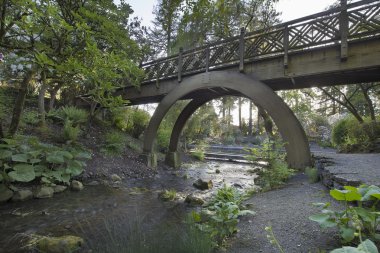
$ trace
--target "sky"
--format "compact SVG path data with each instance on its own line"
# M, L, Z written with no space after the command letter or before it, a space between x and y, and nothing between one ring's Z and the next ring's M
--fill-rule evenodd
M312 14L325 10L327 6L328 6L335 2L335 0L280 0L276 5L277 11L282 12L281 17L282 21L287 21L291 20ZM143 25L148 26L150 25L153 18L153 13L152 15L153 8L157 1L158 0L126 0L127 3L129 3L134 11L134 16L137 16L143 19ZM116 4L119 0L115 0Z

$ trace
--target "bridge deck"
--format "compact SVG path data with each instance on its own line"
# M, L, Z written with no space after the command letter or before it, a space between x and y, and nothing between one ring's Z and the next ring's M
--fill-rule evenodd
M364 0L292 21L274 26L267 29L246 33L242 31L241 35L186 51L181 51L175 55L143 64L142 66L147 76L139 89L132 87L125 87L118 90L115 95L121 95L135 104L158 102L186 77L210 71L224 70L231 71L238 71L255 76L275 90L289 89L373 81L380 81L380 0ZM234 92L216 89L210 92L225 93L230 95ZM200 94L189 94L188 99Z

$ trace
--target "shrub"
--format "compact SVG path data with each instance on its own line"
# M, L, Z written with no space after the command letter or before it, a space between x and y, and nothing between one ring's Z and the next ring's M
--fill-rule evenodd
M66 123L66 121L70 121L74 127L75 126L80 125L87 122L88 118L88 114L85 110L77 108L73 106L67 106L62 108L61 108L59 112L58 113L63 119Z
M81 132L81 131L79 126L73 126L71 122L68 120L67 120L64 125L63 132L63 137L65 141L77 141L78 138Z
M148 112L135 108L134 109L130 108L119 108L111 110L112 120L113 124L120 130L125 131L131 135L135 138L139 138L139 136L143 133L149 122L150 116Z
M198 213L193 212L193 216L196 221L200 222L199 227L202 231L208 232L218 245L223 244L225 239L233 234L237 232L237 225L239 221L238 217L245 215L251 214L252 216L255 212L248 210L241 210L243 209L241 205L242 202L246 197L234 188L224 185L224 187L218 190L217 194L212 199L207 206L207 210L208 210L210 214L206 221L202 222L202 215Z
M312 167L309 167L305 168L305 173L307 176L308 177L308 181L311 183L315 183L319 181L319 177L317 168Z
M83 150L78 148L68 147L59 147L39 142L37 138L32 138L24 136L19 136L18 138L12 139L1 139L0 150L0 167L1 171L0 178L0 182L29 182L40 178L43 183L54 183L58 182L69 183L71 176L76 176L82 173L85 164L82 160L90 158L90 154Z
M133 137L138 138L145 130L148 124L150 119L150 114L145 111L137 109L138 110L133 110L132 119L133 124L132 125L129 129L128 127L128 133L130 133Z
M40 121L39 117L37 112L32 110L24 110L22 114L22 123L34 126L38 125L38 124Z
M107 154L110 155L120 155L124 150L126 146L126 139L125 135L121 132L117 131L111 131L105 135L105 143L103 146L102 151Z
M337 122L334 126L332 133L332 138L333 144L341 150L347 152L363 151L367 151L372 144L374 140L380 136L380 123L371 121L370 119L366 118L364 123L359 123L355 118L351 117L347 117Z
M315 203L315 205L323 208L320 214L310 216L309 219L318 223L322 228L333 227L338 227L340 232L340 236L345 243L351 242L358 236L362 236L378 242L380 241L380 234L377 229L380 224L380 213L378 209L377 204L380 199L380 188L373 185L369 186L363 185L358 188L350 186L344 186L343 190L334 189L330 191L330 195L336 200L345 202L345 209L341 211L337 211L329 210L330 203ZM358 203L358 207L354 204Z

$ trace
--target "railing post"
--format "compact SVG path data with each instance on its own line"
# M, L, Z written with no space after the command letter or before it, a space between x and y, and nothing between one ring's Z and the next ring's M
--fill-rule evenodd
M341 49L341 61L343 61L347 60L348 54L348 41L349 25L347 9L347 0L340 0L341 5L340 20L339 27L340 31Z
M156 87L158 90L159 86L159 73L160 75L159 70L159 62L156 62Z
M239 49L239 59L240 61L239 66L239 70L240 72L244 72L244 60L245 42L245 27L241 28L240 32Z
M182 80L182 73L183 57L183 48L181 47L179 48L178 63L177 69L178 75L178 82L181 82Z
M210 47L208 47L204 50L206 50L206 59L205 68L205 72L208 72L209 71L209 67L210 53Z
M289 42L289 29L287 24L284 28L283 46L284 50L284 67L287 68L288 68L288 58Z

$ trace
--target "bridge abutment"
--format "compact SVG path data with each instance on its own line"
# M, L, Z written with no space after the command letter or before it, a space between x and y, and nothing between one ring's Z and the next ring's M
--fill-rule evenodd
M140 158L143 162L145 164L149 167L154 168L158 167L157 166L157 154L154 152L143 152L140 156Z
M179 168L181 165L181 157L179 152L177 151L173 152L168 152L166 155L165 160L165 164L171 167L175 168Z

